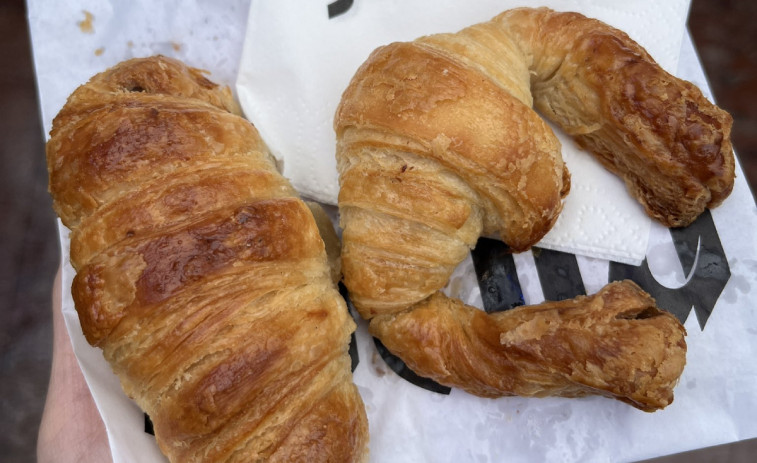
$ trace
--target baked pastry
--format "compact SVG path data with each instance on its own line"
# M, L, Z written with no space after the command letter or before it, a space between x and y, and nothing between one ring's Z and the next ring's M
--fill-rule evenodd
M514 395L539 397L548 396L576 397L597 394L618 399L644 411L656 411L673 402L673 388L685 365L685 332L673 315L656 307L654 300L633 282L626 280L609 284L592 296L580 296L574 299L528 306L488 314L438 292L408 310L373 318L370 325L371 333L418 374L449 386L458 387L476 395L487 397Z
M239 116L229 90L207 80L202 72L161 56L126 61L98 75L75 91L54 121L47 156L54 207L71 234L71 263L77 272L71 289L84 335L91 345L100 347L126 392L151 417L159 447L172 462L311 461L362 461L367 459L367 420L363 404L352 379L348 345L355 326L334 283L324 247L312 213L277 170L276 165L253 125Z
M502 362L492 357L494 349L404 343L394 329L410 333L400 320L424 320L413 328L421 340L446 322L446 331L497 339L493 331L514 327L494 317L473 316L459 301L449 301L439 293L456 267L481 236L499 235L513 251L523 251L539 241L555 223L571 181L561 158L559 142L531 105L553 120L627 182L629 189L653 216L669 226L689 224L707 206L715 206L730 192L733 180L733 159L729 140L730 116L708 102L694 86L667 74L624 33L576 13L558 13L545 8L506 11L492 20L452 34L431 35L408 43L395 43L376 49L356 73L342 97L335 116L340 218L343 230L342 269L350 297L363 317L371 320L371 330L410 366L443 383L484 395L533 394L579 395L589 391L617 397L647 411L666 406L685 362L684 329L675 318L656 311L653 317L636 317L619 324L600 314L582 336L630 339L621 333L639 333L646 348L622 357L627 364L607 370L591 361L610 339L597 339L570 362L582 362L590 373L619 375L613 381L625 386L596 387L600 380L580 379L581 385L566 386L561 380L537 386L530 384L532 369L518 362L520 384L486 382L485 388L468 368L461 374L443 371L457 360L474 366ZM533 323L572 324L570 313L587 304L593 307L603 298L574 300L569 310L544 311L528 310ZM547 369L562 369L557 360L536 355L543 350L535 347L528 361ZM628 305L620 312L637 310L638 298L624 298ZM512 376L511 366L491 373ZM466 329L471 320L490 326ZM433 357L439 368L424 368ZM560 333L551 342L569 342ZM650 371L654 379L639 379Z

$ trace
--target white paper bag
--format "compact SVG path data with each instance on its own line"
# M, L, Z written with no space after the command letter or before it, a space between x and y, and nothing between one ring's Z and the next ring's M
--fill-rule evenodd
M757 436L757 314L753 302L757 294L757 209L739 166L733 194L718 208L706 214L690 228L672 231L652 223L644 264L637 266L552 251L535 251L496 259L507 264L519 290L510 293L529 305L561 291L583 290L593 294L612 277L633 277L665 307L686 321L688 350L687 365L676 391L675 403L652 415L600 396L578 399L477 398L457 390L434 392L410 382L391 368L360 321L356 335L358 362L354 377L367 407L372 462L578 461L583 462L633 461ZM29 0L29 16L45 131L71 91L95 73L126 58L160 52L212 71L211 78L232 85L240 59L248 5L244 2L79 2L48 2ZM68 230L60 226L63 266L63 311L76 354L106 426L115 462L165 462L151 435L145 432L145 415L124 395L99 349L90 347L83 338L69 290L74 273L68 261ZM473 257L459 266L445 291L481 308L484 304ZM677 73L707 91L707 85L689 37L684 38ZM463 26L464 16L470 2L458 2L443 25L453 29ZM599 12L635 2L587 1L578 2L579 8L594 6ZM415 32L398 33L412 23L408 17L387 17L397 23L398 40L413 39ZM76 23L85 19L84 10L93 14L94 34L83 33ZM253 8L288 8L289 2L253 2ZM312 2L323 15L328 16L328 2ZM355 0L352 9L367 8L368 0ZM638 9L634 16L642 20L648 12ZM493 256L481 245L478 256ZM334 20L344 21L351 9ZM265 129L258 124L264 138L269 139ZM286 79L286 68L276 74ZM438 24L426 24L430 33Z

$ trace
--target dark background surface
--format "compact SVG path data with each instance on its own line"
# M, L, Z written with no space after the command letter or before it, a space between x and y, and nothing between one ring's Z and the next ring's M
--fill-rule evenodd
M0 196L3 216L0 227L0 460L8 462L34 462L37 431L45 398L51 362L52 334L50 298L52 281L59 262L59 251L55 219L47 189L47 177L44 153L44 136L40 121L24 1L20 0L3 0L0 4ZM689 21L689 27L718 104L730 112L735 120L732 139L750 185L757 185L757 88L757 28L752 23L757 17L757 2L746 0L731 1L693 0ZM656 463L753 462L757 457L757 439L651 460Z

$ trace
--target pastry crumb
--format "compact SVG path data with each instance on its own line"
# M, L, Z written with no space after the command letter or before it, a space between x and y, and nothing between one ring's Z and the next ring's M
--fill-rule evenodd
M90 34L94 33L94 29L93 25L94 15L88 11L83 10L84 16L85 14L85 19L77 23L81 31L81 32Z

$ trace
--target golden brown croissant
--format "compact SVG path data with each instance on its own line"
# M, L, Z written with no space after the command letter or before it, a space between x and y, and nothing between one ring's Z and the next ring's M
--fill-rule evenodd
M407 360L407 365L417 373L443 384L460 387L478 396L495 397L506 395L579 397L592 393L616 398L648 412L663 408L673 401L673 387L684 366L686 346L684 338L685 332L672 314L657 308L653 299L636 285L628 280L609 284L593 296L529 306L489 314L437 293L408 310L396 314L377 316L370 324L371 330L391 352Z
M50 184L55 209L71 232L71 261L77 272L72 291L84 334L90 343L100 347L127 392L151 418L159 447L173 462L309 461L360 461L367 458L367 421L363 404L352 379L347 348L355 326L333 282L324 247L312 214L282 176L252 124L229 111L236 111L229 90L208 81L201 72L164 56L126 61L98 75L74 92L55 120L47 150Z
M371 329L408 364L441 382L481 394L574 395L588 391L615 396L647 411L666 406L685 362L684 329L674 317L658 314L617 323L605 314L597 315L580 336L597 338L569 360L598 375L594 380L574 377L567 356L540 358L543 349L536 347L516 363L504 337L498 354L490 342L517 315L475 316L458 301L449 301L438 292L481 235L498 234L515 251L523 251L539 241L555 222L569 188L569 176L561 158L559 141L532 108L532 103L598 156L607 167L624 178L630 190L655 218L674 226L690 222L708 205L716 205L730 192L733 180L733 160L729 140L730 117L704 99L694 86L669 75L623 33L579 14L525 8L508 11L491 20L454 34L430 35L409 43L394 43L376 50L358 70L343 95L334 120L340 181L339 205L343 232L342 268L351 299L363 317L372 319ZM624 365L609 366L596 351L609 343L608 336L629 339L628 333L642 334L644 347L622 357ZM603 298L576 300L555 311L529 310L536 323L573 324L571 312L587 310ZM516 383L477 378L470 368L495 363L490 375L506 375ZM573 331L562 326L551 339L569 350ZM446 345L424 343L441 325L451 337ZM638 304L638 298L623 298L624 310L633 312ZM401 333L417 335L418 343L400 340ZM536 367L547 369L537 378L532 377ZM479 347L464 347L463 340Z

